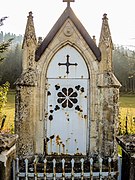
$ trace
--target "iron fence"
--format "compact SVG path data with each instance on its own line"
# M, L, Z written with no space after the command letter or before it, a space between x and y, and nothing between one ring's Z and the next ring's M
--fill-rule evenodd
M30 160L26 159L22 161L17 158L13 162L13 180L26 180L30 179L39 180L50 180L48 179L55 180L60 179L64 180L69 179L73 180L78 179L82 179L80 180L87 179L91 179L89 180L97 179L101 180L102 179L117 179L118 175L118 171L115 171L113 167L112 166L112 159L108 158L106 166L104 163L104 159L100 158L98 160L96 163L96 168L95 165L93 157L86 161L83 157L78 160L72 158L68 163L66 158L64 158L60 160L54 158L52 161L45 159L44 158L43 162L39 162L38 158L35 158L31 163Z

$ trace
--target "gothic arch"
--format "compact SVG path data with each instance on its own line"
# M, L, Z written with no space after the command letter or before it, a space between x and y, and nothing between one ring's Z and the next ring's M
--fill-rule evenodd
M40 132L40 136L46 137L44 136L46 131L46 125L44 122L44 121L46 118L48 113L45 106L44 108L42 105L46 102L47 102L47 95L46 97L47 91L47 70L51 61L58 52L63 48L67 46L70 46L76 50L80 55L83 59L86 65L88 72L88 77L89 85L88 83L89 94L89 98L88 102L89 106L89 117L92 119L94 119L94 115L93 110L94 112L94 106L93 101L95 101L97 93L94 93L96 84L96 73L98 70L98 64L93 57L93 53L92 55L89 49L86 49L86 52L83 52L81 48L76 45L75 45L71 42L67 41L60 44L59 47L53 47L53 52L52 49L51 49L43 54L43 55L38 63L38 64L37 68L39 66L43 67L40 69L42 69L40 73L39 74L39 86L40 96L38 93L39 99L38 97L37 108L39 111L37 119L38 119L42 120L42 124L44 127L43 133ZM89 148L90 142L88 142L87 149ZM38 144L37 147L38 148L39 148ZM89 130L90 132L90 127ZM43 150L43 147L42 148Z

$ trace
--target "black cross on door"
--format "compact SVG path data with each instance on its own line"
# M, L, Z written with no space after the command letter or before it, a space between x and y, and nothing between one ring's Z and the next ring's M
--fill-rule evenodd
M58 63L59 66L64 65L68 68L67 69L66 73L69 74L69 66L77 66L79 64L75 63L70 63L69 61L69 57L71 56L67 55L67 62L65 63Z

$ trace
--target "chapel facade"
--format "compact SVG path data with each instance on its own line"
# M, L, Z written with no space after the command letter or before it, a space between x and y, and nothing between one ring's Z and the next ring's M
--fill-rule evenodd
M113 73L112 58L113 44L106 14L103 14L101 32L98 47L96 44L95 38L90 36L82 24L73 11L68 1L67 7L59 18L43 41L40 39L37 41L33 19L32 12L29 13L23 42L23 56L22 65L23 69L20 77L16 82L16 103L15 126L15 130L19 137L17 144L17 153L19 157L29 157L37 154L41 154L45 156L79 156L92 157L96 156L105 157L111 157L117 160L117 146L116 141L119 107L119 92L120 84Z

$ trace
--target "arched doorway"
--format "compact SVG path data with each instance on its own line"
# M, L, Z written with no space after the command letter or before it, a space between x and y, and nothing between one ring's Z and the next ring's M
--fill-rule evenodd
M47 154L50 155L54 154L57 155L65 154L74 155L86 155L87 151L88 143L88 131L89 127L88 126L89 112L88 108L89 94L89 75L87 67L85 62L83 58L79 52L74 48L69 45L65 46L56 53L52 59L48 67L47 74L47 108L48 114L46 126L46 130Z

